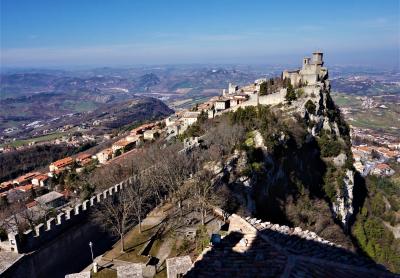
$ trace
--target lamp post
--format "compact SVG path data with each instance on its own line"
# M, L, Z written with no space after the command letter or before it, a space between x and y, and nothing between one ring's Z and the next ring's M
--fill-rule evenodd
M97 263L94 262L93 247L93 243L91 242L89 242L89 245L91 252L92 261L93 265L93 272L96 273L97 273Z
M94 262L93 249L92 251L93 243L91 242L89 242L89 246L91 251L92 262Z

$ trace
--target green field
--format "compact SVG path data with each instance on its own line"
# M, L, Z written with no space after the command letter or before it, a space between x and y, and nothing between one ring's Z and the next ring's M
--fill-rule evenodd
M356 98L356 96L339 93L332 93L332 97L337 105L340 107L347 107L352 109L351 114L344 115L348 123L356 127L363 128L369 128L375 130L383 131L400 137L400 108L395 103L387 102L378 102L385 105L389 108L387 109L383 109L378 107L374 108L366 109L361 106L362 101Z
M55 139L60 138L64 135L65 135L65 133L57 132L55 133L53 133L38 137L22 140L18 140L6 145L10 145L14 147L18 147L20 146L27 145L31 142L39 143L40 142L55 140Z

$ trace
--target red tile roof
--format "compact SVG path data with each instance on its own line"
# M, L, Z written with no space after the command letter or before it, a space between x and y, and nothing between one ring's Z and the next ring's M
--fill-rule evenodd
M357 149L361 151L367 152L371 152L372 151L371 147L365 146L358 146Z
M91 157L91 155L86 153L81 153L77 155L76 160L78 161L82 161L88 159L92 158Z
M14 180L14 183L21 183L23 182L32 180L35 176L37 176L43 174L39 172L32 172L21 176Z
M37 205L37 202L36 201L32 201L32 202L26 204L26 207L29 208L33 207Z
M71 157L68 157L61 159L54 162L51 164L58 168L62 168L70 165L73 163L73 159Z
M41 174L39 175L34 177L34 179L36 179L40 181L43 181L49 179L49 176L45 174Z
M380 163L376 165L376 168L380 170L389 169L390 169L390 166L384 163Z
M151 129L155 127L156 125L156 123L147 123L149 124L145 124L138 127L132 130L131 131L130 133L135 135L143 133L146 130Z
M132 141L127 141L126 139L122 139L118 141L113 144L113 145L123 147L125 147L133 143Z
M23 192L27 192L32 190L33 189L38 187L31 184L26 184L28 185L20 186L16 187L15 189Z
M0 191L2 191L3 192L8 190L12 188L13 187L13 183L10 181L6 181L8 182L4 182L0 184Z

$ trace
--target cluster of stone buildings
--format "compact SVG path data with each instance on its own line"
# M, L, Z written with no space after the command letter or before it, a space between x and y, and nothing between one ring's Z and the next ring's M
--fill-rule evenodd
M30 172L11 180L0 183L0 197L7 200L8 203L19 202L30 202L34 190L37 196L37 189L45 188L46 190L50 189L49 184L52 178L58 177L62 172L69 171L74 168L76 172L82 171L85 166L92 162L95 158L89 154L81 153L74 157L67 157L53 162L48 166L49 170L46 172Z
M229 109L237 106L245 102L249 99L249 95L257 92L254 85L251 91L239 90L239 86L229 83L228 90L223 89L221 96L214 97L209 100L208 101L198 105L195 111L188 110L184 110L177 112L173 115L169 117L165 120L166 127L166 131L169 136L176 136L182 134L188 127L197 122L198 118L201 114L201 113L205 113L206 117L210 119L220 114L230 110Z
M371 146L363 144L365 145L352 146L352 150L354 161L354 165L355 169L365 176L370 174L378 176L390 176L396 172L390 167L389 162L394 163L400 163L400 150L391 150L385 147Z
M162 130L160 127L160 122L151 123L145 124L131 130L128 135L121 139L113 143L111 147L104 149L100 151L95 155L98 160L99 164L106 164L109 160L140 146L146 141L151 141L156 139L161 134Z
M369 129L363 129L352 127L352 150L354 161L354 167L365 176L369 174L379 176L390 176L395 174L395 170L389 165L393 164L400 163L400 140L394 136L386 134L379 134Z

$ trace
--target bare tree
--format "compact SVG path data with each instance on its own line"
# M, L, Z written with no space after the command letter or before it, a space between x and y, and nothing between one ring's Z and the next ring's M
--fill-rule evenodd
M210 152L212 158L220 158L224 155L231 153L234 148L244 141L245 135L245 130L243 126L236 124L232 125L229 123L227 118L223 118L216 126L209 130L205 136Z
M25 210L25 206L21 203L17 202L13 203L8 205L9 206L3 207L0 211L0 227L5 231L16 231L20 232L24 230L26 228L26 224L19 215L21 211Z
M132 161L128 170L131 178L131 182L129 184L125 189L129 195L132 205L132 214L138 224L140 234L142 231L142 218L149 208L152 201L154 195L152 191L152 188L147 185L146 172L148 172L148 169L143 169L141 165L136 161Z
M202 225L205 225L206 212L214 205L216 205L218 200L216 192L217 182L212 172L207 170L202 170L193 178L192 183L191 198L193 201L195 206L200 212Z
M113 185L114 185L124 180L127 176L126 171L125 171L123 166L118 164L111 164L106 167L102 167L97 169L92 173L91 174L89 178L89 182L94 185L98 189L106 189Z
M129 190L125 188L113 195L109 197L101 202L98 207L94 214L95 221L107 229L108 229L114 234L119 236L121 241L121 254L125 251L124 235L129 229L133 223L133 219L132 215L133 205Z
M149 154L148 159L152 160L153 166L151 170L152 185L157 187L163 191L168 193L171 197L177 198L178 207L181 208L185 197L184 191L182 187L186 179L190 177L191 174L195 173L198 166L195 158L189 155L177 153L181 149L176 144L162 149L158 149L156 152L152 150Z

